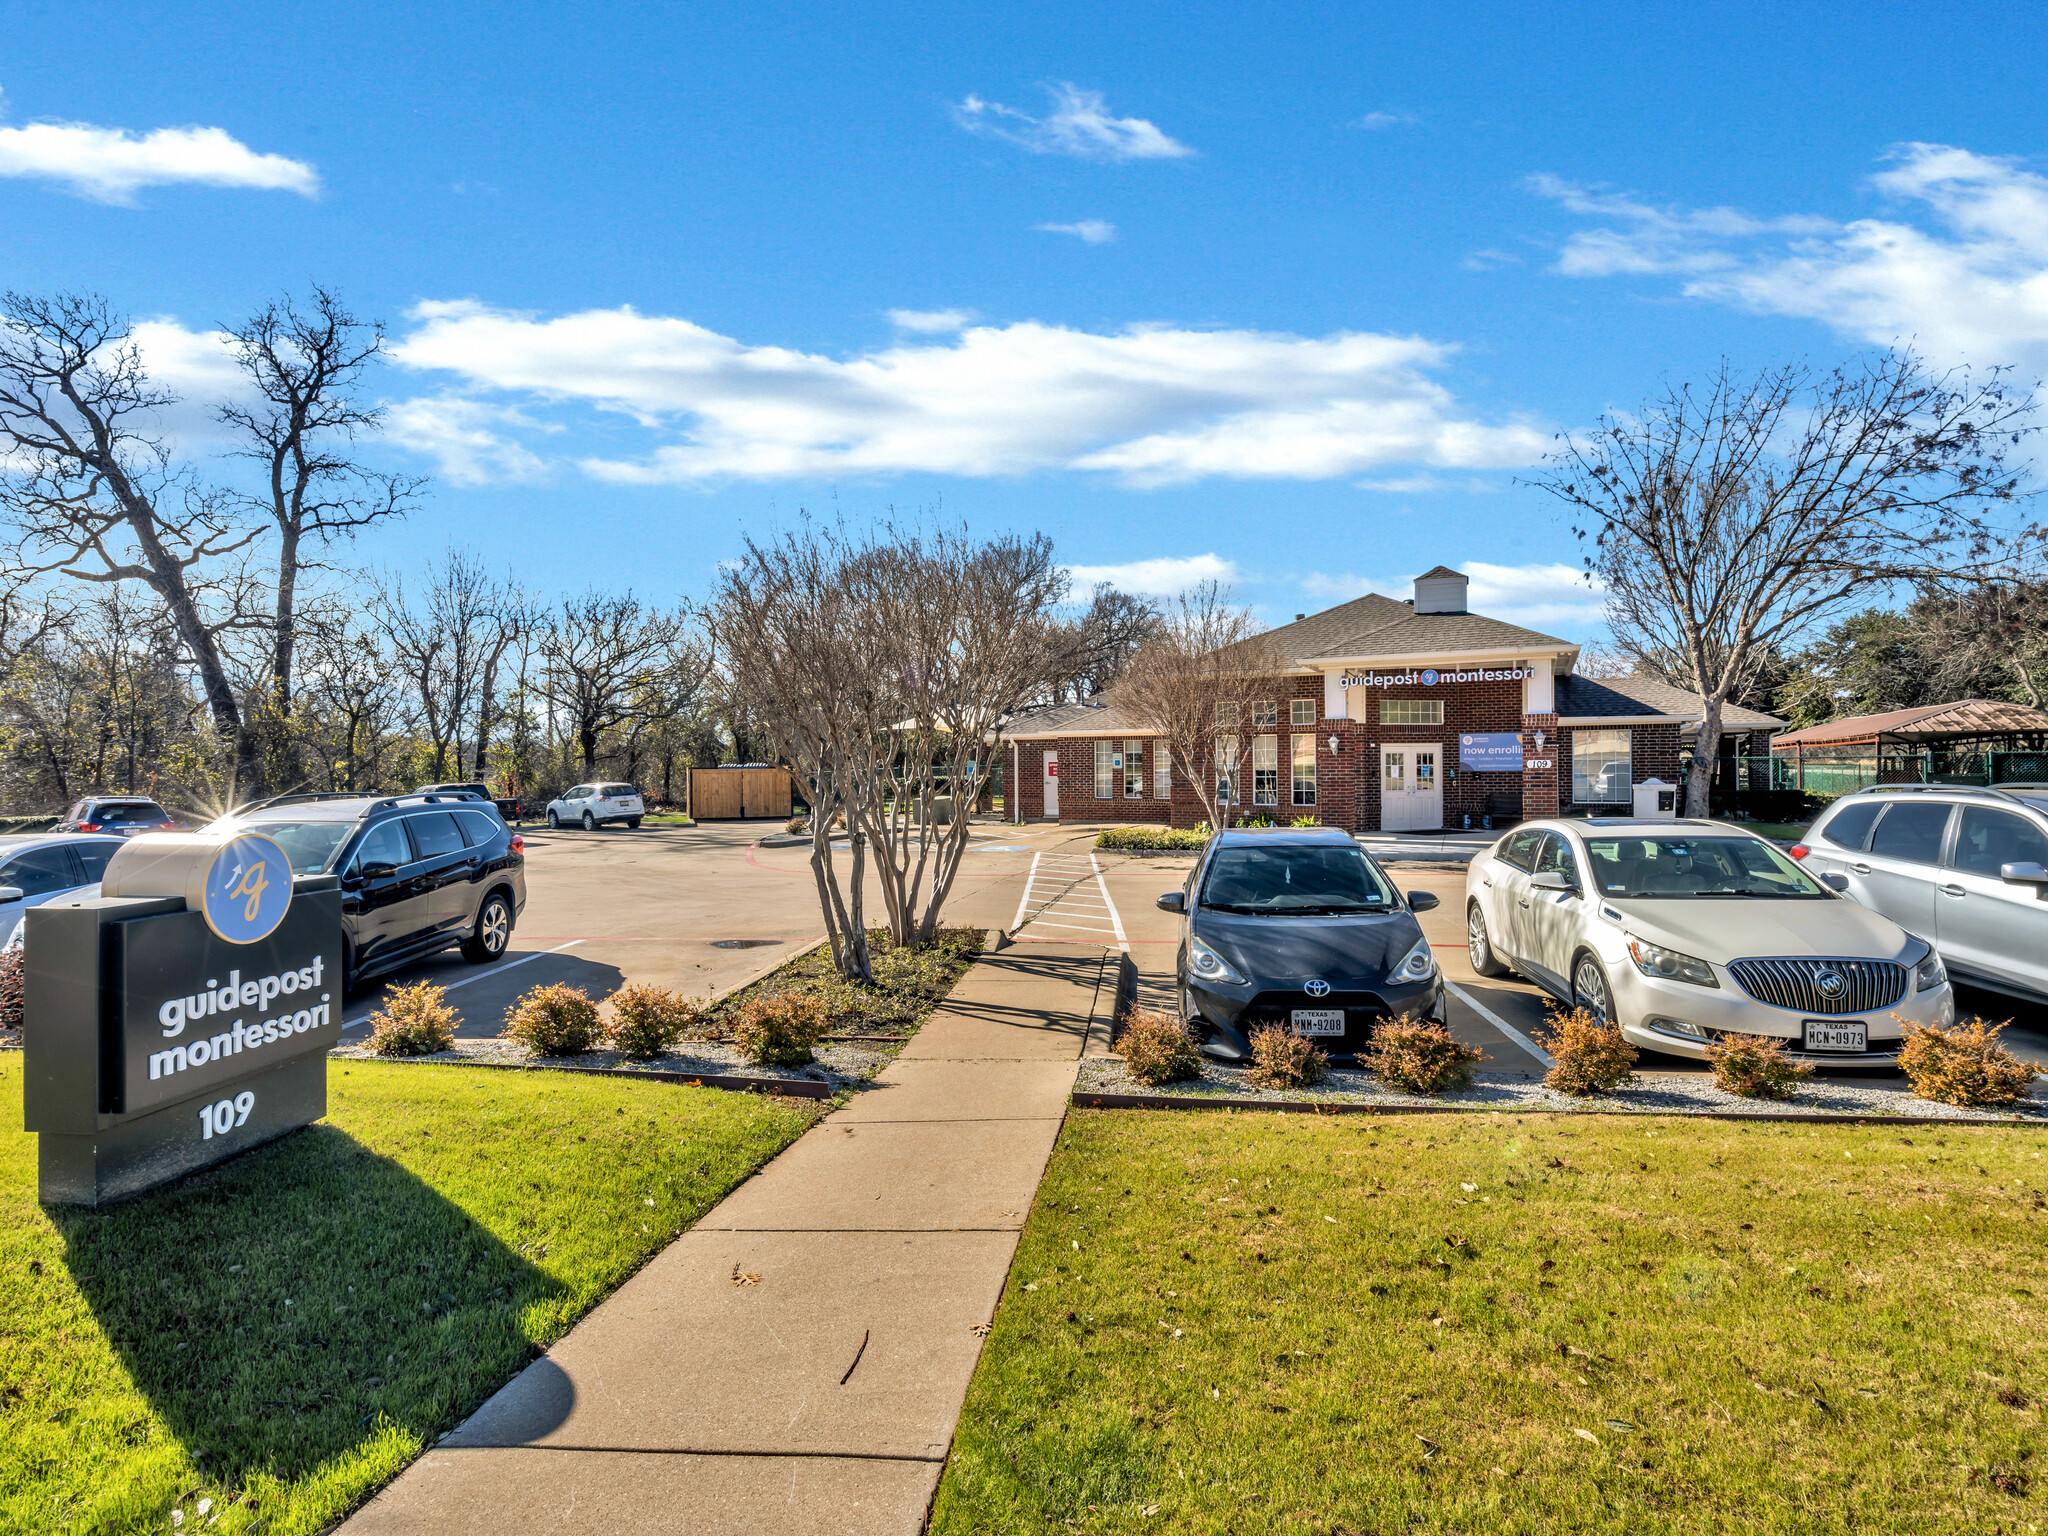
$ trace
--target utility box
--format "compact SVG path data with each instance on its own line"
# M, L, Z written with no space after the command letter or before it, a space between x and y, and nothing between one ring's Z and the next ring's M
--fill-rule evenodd
M1678 787L1653 778L1633 786L1634 814L1638 820L1676 820Z

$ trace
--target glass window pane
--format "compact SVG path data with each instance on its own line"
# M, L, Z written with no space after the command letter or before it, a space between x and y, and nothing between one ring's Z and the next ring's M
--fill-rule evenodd
M1155 740L1153 744L1154 798L1168 801L1171 797L1171 759L1164 740Z
M1146 743L1141 739L1127 739L1123 744L1123 793L1126 798L1139 799L1145 796L1144 748Z
M2020 814L1972 806L1963 809L1953 861L1957 869L1998 879L2005 863L2036 863L2048 868L2048 835Z
M1098 799L1112 799L1115 793L1116 753L1114 742L1109 740L1097 740L1094 745L1095 752L1094 773L1094 797Z
M1292 804L1297 807L1312 807L1316 805L1316 738L1311 734L1293 736L1291 772Z
M1500 846L1497 856L1512 866L1526 871L1532 868L1536 845L1542 836L1542 832L1525 830L1511 833Z
M1869 831L1883 808L1882 802L1871 801L1850 805L1841 811L1825 825L1820 834L1822 840L1833 845L1850 849L1860 849L1865 845Z
M1405 792L1408 786L1407 775L1407 753L1400 750L1385 750L1383 754L1383 792L1390 793Z
M391 820L373 827L366 835L355 853L352 864L357 869L377 862L399 867L413 862L413 856L399 820Z
M1259 701L1254 704L1254 718L1253 723L1255 727L1269 727L1277 724L1278 708L1276 701Z
M1216 707L1216 724L1219 728L1230 729L1239 726L1239 706L1235 703L1219 703Z
M1631 731L1625 730L1577 730L1573 739L1573 801L1580 804L1631 804Z
M83 842L72 845L72 850L80 860L86 881L97 882L103 877L105 868L121 844L110 842Z
M493 843L497 838L502 824L495 818L481 811L466 810L455 813L469 848L480 847Z
M1290 724L1297 726L1308 726L1316 723L1316 702L1312 699L1295 699L1290 703Z
M0 884L16 886L27 897L43 896L82 884L81 875L68 849L59 847L30 850L17 856L0 871Z
M1871 839L1870 852L1875 855L1916 863L1936 863L1939 858L1942 839L1952 808L1944 803L1889 804Z
M1428 725L1439 725L1443 723L1443 703L1439 700L1418 700L1386 699L1380 703L1380 718L1383 724Z
M1238 804L1238 788L1236 782L1239 752L1239 739L1233 735L1218 737L1217 760L1218 800L1220 804Z
M1253 741L1253 805L1258 806L1278 806L1278 771L1277 738L1273 736L1258 736Z
M463 850L464 843L451 815L446 812L436 812L406 818L412 837L423 860Z

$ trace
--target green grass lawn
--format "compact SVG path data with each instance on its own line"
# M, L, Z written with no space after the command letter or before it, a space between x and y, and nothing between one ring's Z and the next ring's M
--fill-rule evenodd
M2032 1532L2048 1521L2044 1299L2048 1299L2048 1140L2036 1131L1935 1125L1898 1129L1532 1115L1383 1120L1254 1114L1075 1111L1063 1131L972 1386L931 1527L947 1535L1049 1531L1611 1533Z
M0 1137L0 1530L46 1532L170 1531L175 1509L185 1532L313 1532L340 1516L476 1406L537 1352L812 1121L817 1105L627 1080L366 1063L330 1064L330 1116L321 1124L171 1187L95 1214L37 1204L35 1138L20 1131L21 1055L0 1056L0 1083L14 1130Z
M649 812L642 819L644 824L662 826L690 826L695 825L693 818L686 814L678 812Z

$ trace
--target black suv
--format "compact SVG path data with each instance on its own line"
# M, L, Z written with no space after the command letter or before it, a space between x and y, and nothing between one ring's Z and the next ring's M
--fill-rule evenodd
M465 793L384 796L295 794L233 811L207 830L261 832L280 844L297 875L337 874L343 897L345 988L459 944L465 959L482 964L503 956L525 897L523 839L511 831L488 799Z

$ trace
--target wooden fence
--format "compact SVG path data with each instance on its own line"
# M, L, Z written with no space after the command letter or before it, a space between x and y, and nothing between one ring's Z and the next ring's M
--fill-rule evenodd
M736 768L692 769L689 774L689 815L699 820L767 818L787 819L793 811L793 782L787 770L776 768Z

